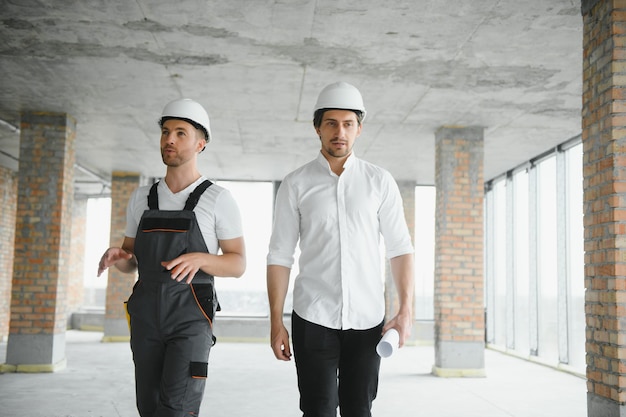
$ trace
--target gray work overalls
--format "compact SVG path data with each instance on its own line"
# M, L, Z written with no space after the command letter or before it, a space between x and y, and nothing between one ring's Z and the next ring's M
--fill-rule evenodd
M158 209L157 184L152 185L148 198L148 210L144 211L139 224L134 246L139 276L127 305L130 320L131 346L135 368L137 407L142 417L179 417L197 416L204 391L207 374L209 352L214 340L212 329L212 322L218 304L214 288L214 277L201 271L196 274L191 285L173 280L170 272L161 265L161 261L168 261L186 253L208 251L193 211L201 195L212 183L207 180L199 185L190 195L183 210L177 211L162 211Z

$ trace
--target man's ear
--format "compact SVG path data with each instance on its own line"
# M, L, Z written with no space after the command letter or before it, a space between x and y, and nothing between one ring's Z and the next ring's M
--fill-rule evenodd
M198 128L196 128L196 136L198 140L197 148L197 152L200 153L204 150L208 142L205 135L204 131Z
M206 147L207 143L207 140L205 139L206 138L200 137L198 141L198 153L199 153L203 152Z

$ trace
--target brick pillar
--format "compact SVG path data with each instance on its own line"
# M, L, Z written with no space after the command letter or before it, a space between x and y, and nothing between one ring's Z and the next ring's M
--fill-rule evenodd
M65 368L65 356L66 306L67 280L69 275L71 228L73 196L75 121L65 113L26 112L21 115L20 159L18 176L19 184L18 191L10 323L7 350L6 366L17 372L48 372Z
M86 229L87 205L88 199L84 198L79 200L74 200L71 227L70 269L69 274L67 309L68 318L75 312L81 308L84 303L84 265L85 251Z
M15 231L16 212L17 200L17 178L14 172L6 168L0 167L0 263L0 341L6 341L9 333L9 320L13 266Z
M108 268L108 277L106 293L104 332L103 341L108 342L129 341L129 330L124 308L124 303L131 293L137 274L127 274L120 272L116 267ZM113 172L112 176L111 197L111 210L110 247L121 247L124 238L126 222L126 208L131 194L140 184L140 175L136 173L120 172Z
M582 125L584 191L585 289L587 380L588 417L609 417L626 415L626 309L626 20L626 1L582 1L583 27L583 92Z
M415 182L411 181L398 181L397 183L403 200L404 212L408 228L413 242L414 242L415 217ZM398 302L398 296L391 272L389 262L385 261L385 316L386 320L390 320L397 312L399 307Z
M484 376L483 237L483 129L479 127L442 127L436 133L436 234L434 303L435 317L435 363L432 374L445 377Z

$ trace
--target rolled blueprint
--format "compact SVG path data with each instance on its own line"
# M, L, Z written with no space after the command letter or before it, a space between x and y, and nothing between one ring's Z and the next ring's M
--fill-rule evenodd
M399 343L399 334L397 330L392 328L387 331L384 334L376 347L376 350L379 356L383 358L386 358L392 355L398 347Z

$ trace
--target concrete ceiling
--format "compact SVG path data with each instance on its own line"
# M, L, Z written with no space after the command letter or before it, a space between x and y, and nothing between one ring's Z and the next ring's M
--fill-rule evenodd
M237 180L276 180L314 157L320 146L312 126L312 108L321 87L341 79L359 87L369 114L355 149L356 155L387 168L399 180L413 180L420 184L434 184L434 135L439 126L483 126L485 130L484 176L489 180L581 133L582 59L582 20L579 0L409 0L405 1L339 0L259 0L199 1L142 0L128 1L77 0L0 0L0 165L18 170L20 112L31 110L67 112L77 120L77 193L100 193L97 177L109 181L112 170L131 171L155 178L165 174L158 150L159 131L156 122L166 101L185 96L201 101L210 114L214 139L200 157L200 170L210 178Z

